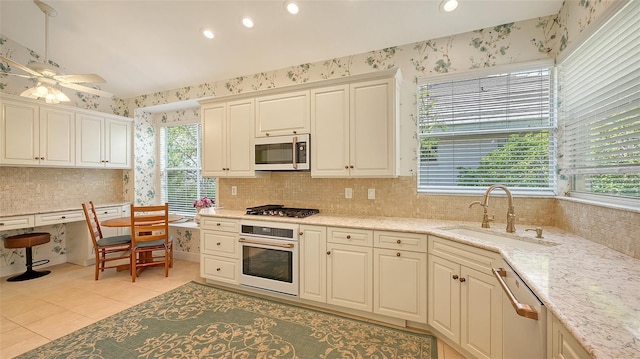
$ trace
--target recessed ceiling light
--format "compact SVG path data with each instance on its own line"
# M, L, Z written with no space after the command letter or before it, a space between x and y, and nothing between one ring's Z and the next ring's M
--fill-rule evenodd
M214 34L212 30L204 28L205 29L201 29L202 33L205 37L209 39L213 39L214 38Z
M252 28L254 26L254 22L253 22L252 18L248 17L244 17L242 20L243 25L248 28Z
M458 1L456 0L442 0L440 4L440 11L449 12L451 12L455 10L458 6Z
M291 14L296 14L300 11L299 10L298 4L292 1L286 1L285 4L285 9Z

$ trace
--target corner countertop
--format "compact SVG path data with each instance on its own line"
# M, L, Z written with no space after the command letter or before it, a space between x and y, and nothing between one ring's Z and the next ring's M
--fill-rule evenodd
M202 216L295 223L304 224L432 234L477 247L500 253L518 273L550 311L555 315L594 358L640 358L640 261L611 249L555 227L543 227L543 241L559 244L555 246L537 246L525 249L505 244L498 244L449 232L447 228L462 226L470 228L479 228L481 223L475 222L433 220L416 218L378 217L317 214L306 218L289 218L245 215L245 211L218 209L213 213L203 213ZM524 224L516 224L517 235L535 243L535 232L525 232L524 228L535 228ZM488 230L504 235L503 224L493 223L495 228Z

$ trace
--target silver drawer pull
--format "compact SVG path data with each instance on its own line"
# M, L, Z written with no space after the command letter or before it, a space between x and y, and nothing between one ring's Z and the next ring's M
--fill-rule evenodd
M535 320L538 320L538 313L527 304L519 303L505 282L502 277L506 277L506 271L502 268L492 268L492 272L500 284L503 290L507 296L517 314L523 317Z
M244 238L239 238L239 242L243 243L252 244L262 245L275 247L288 248L293 248L295 244L291 243L283 243L285 244L276 243L264 242L260 241L248 240Z

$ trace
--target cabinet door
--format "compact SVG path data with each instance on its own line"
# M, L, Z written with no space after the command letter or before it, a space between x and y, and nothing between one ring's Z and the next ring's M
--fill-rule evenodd
M226 104L216 104L202 107L201 111L202 121L202 134L203 138L202 145L202 175L209 177L218 177L226 175L227 162L226 145Z
M0 164L5 165L35 165L39 163L39 106L30 104L3 100L2 105L0 123Z
M500 358L502 345L502 290L494 277L478 271L461 266L460 277L465 280L460 283L461 301L461 319L462 327L460 341L461 346L478 358Z
M74 112L41 106L40 109L40 134L39 138L40 164L50 166L61 166L70 167L75 166L75 119Z
M433 255L429 255L428 286L428 320L429 324L441 333L456 343L459 343L460 333L460 284L459 280L460 270L459 264Z
M550 330L551 328L551 342L549 346L551 351L551 355L550 358L555 359L587 359L592 357L587 352L557 318L553 314L549 313L549 318L551 321Z
M327 257L326 236L326 227L316 226L301 225L300 230L302 236L299 242L300 255L300 298L322 302L326 302Z
M228 176L243 177L252 177L255 173L253 169L255 155L253 145L254 107L254 100L245 100L243 101L228 103L227 116L227 160Z
M131 168L132 147L131 142L132 122L106 118L105 121L105 151L104 149L105 157L105 167L110 168Z
M372 289L373 280L372 273L372 248L328 243L327 246L327 303L360 310L371 312L373 308L372 298L373 294Z
M310 108L309 91L300 91L290 93L273 95L256 98L256 118L255 133L256 137L260 137L295 134L303 134L310 133Z
M393 79L385 79L352 84L350 88L350 167L351 175L357 177L391 177L396 175L395 153L397 144L395 138L396 134L395 105L395 88Z
M87 114L79 113L76 116L76 162L77 166L88 167L104 167L104 118Z
M201 253L234 258L239 258L238 239L238 234L236 233L216 231L201 230L200 234L201 238L200 249L201 247Z
M418 322L426 324L427 320L427 257L426 253L422 253L374 248L374 312L376 313Z
M347 177L349 173L349 85L345 85L319 89L311 90L311 131L313 135L311 142L311 176L316 177Z
M236 259L206 255L201 255L200 265L201 277L231 284L238 284L239 274L239 261Z

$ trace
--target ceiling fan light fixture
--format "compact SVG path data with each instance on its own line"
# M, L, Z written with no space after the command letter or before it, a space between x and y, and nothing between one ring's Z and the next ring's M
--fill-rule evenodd
M299 7L296 2L292 1L285 1L284 6L287 12L294 15L298 13L299 11Z
M57 104L61 102L69 102L70 100L62 91L55 87L47 84L39 83L36 86L29 88L21 93L20 96L35 99L39 99L44 98L46 103L51 104Z
M242 19L242 24L247 28L252 28L254 26L254 22L253 22L252 18L247 16Z
M456 0L442 0L440 4L440 11L445 12L451 12L455 10L458 6L458 1Z

